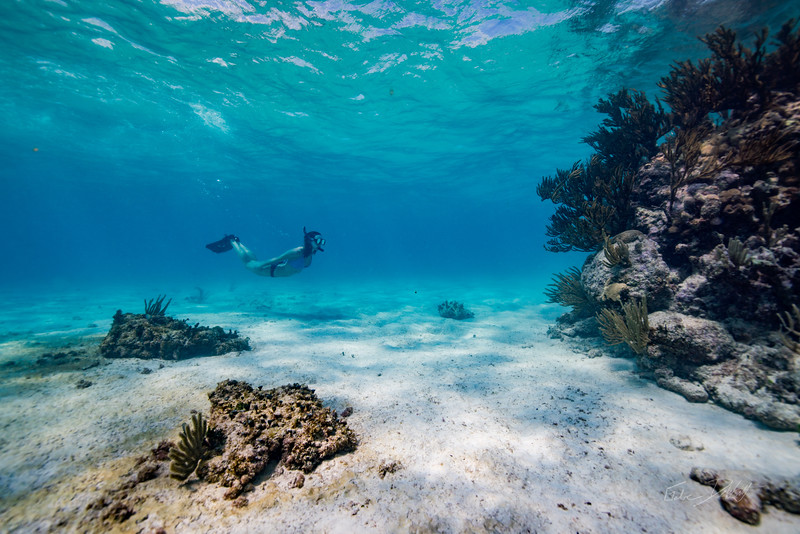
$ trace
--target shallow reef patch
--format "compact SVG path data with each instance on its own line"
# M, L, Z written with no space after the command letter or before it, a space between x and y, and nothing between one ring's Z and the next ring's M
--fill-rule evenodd
M198 468L198 477L208 482L216 483L229 488L224 497L233 499L241 495L270 462L276 461L285 468L309 473L324 460L337 454L354 450L357 444L356 436L332 409L325 408L311 389L304 385L294 384L268 390L253 387L245 382L228 380L218 383L217 388L208 395L211 402L208 442L211 452L210 458Z
M186 320L179 320L159 314L155 315L124 313L119 309L114 316L112 326L100 346L100 354L107 358L132 358L151 359L156 358L175 360L199 356L219 355L237 351L251 350L248 338L241 338L238 332L231 330L227 332L220 326L208 327L197 324L190 326Z

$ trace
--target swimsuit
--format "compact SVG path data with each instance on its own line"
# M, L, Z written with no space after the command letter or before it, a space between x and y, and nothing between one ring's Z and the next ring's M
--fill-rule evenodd
M304 256L299 258L296 258L290 261L289 260L285 260L279 263L272 264L270 268L270 276L275 278L275 271L277 267L289 265L298 271L302 271L305 267L305 260Z

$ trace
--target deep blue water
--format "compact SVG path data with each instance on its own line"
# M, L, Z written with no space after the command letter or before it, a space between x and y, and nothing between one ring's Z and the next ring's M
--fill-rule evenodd
M92 0L4 0L0 5L0 115L3 119L0 142L0 220L4 235L0 266L0 289L96 287L131 283L196 285L252 277L233 255L212 255L202 245L233 231L263 259L301 243L303 226L322 232L329 244L302 276L311 285L330 279L394 279L401 276L482 279L527 278L537 284L585 256L545 253L545 223L553 208L534 194L538 179L591 153L580 141L602 118L591 105L622 86L643 89L653 98L672 61L704 56L706 48L696 38L725 23L747 40L763 25L777 30L785 20L800 13L800 1L592 0L399 2L188 0L111 2Z

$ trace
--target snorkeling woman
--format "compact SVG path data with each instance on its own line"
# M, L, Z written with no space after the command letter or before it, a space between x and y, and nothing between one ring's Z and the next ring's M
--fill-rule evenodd
M264 261L258 261L253 253L234 235L227 235L222 239L205 246L210 250L216 253L222 253L234 249L245 264L246 268L258 275L270 277L287 277L298 273L310 266L314 254L318 251L324 251L323 247L326 243L319 232L313 231L307 233L304 226L304 244L289 250L277 257Z

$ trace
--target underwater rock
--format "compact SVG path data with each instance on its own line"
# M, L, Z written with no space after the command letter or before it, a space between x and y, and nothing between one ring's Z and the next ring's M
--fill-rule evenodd
M50 345L36 342L30 342L31 353L24 366L21 360L9 360L0 365L0 370L7 373L23 373L28 376L43 376L55 373L75 372L77 380L76 387L82 389L92 384L82 373L98 366L104 361L100 357L97 341L91 337L57 348Z
M673 219L672 233L668 232L658 239L660 249L671 253L664 258L673 270L689 272L680 282L678 291L670 309L719 321L740 318L762 326L772 326L774 316L800 297L800 221L792 220L791 225L775 226L778 213L786 215L789 209L800 211L800 195L795 187L791 194L786 189L770 194L765 193L758 205L752 205L755 188L739 187L732 191L719 191L723 209L712 220L720 220L718 225L699 223L704 217L690 220L685 211L678 212ZM732 238L744 242L744 251L751 260L745 265L735 265L727 245ZM704 207L712 195L694 195L695 200L688 203L693 209L702 202ZM748 203L748 209L739 208L726 210L726 203L740 205L744 198ZM749 215L748 224L737 222L737 218L744 213ZM779 205L776 197L790 196Z
M721 504L726 511L740 521L753 525L758 525L765 506L770 505L794 514L800 514L800 476L775 480L759 474L747 471L725 470L693 467L690 473L690 478L701 484L714 488L719 494Z
M652 345L648 350L648 356L666 363L670 368L682 367L688 365L694 366L718 362L732 357L736 345L734 339L722 325L716 322L679 313L662 311L651 313L648 317L650 325L650 340Z
M743 415L748 418L757 420L772 428L783 430L796 430L800 424L800 406L797 401L797 396L800 391L800 378L796 372L772 370L751 360L746 354L744 357L730 360L717 365L699 367L693 373L702 383L712 399L721 406Z
M736 342L723 325L714 321L671 312L656 312L649 315L651 344L646 353L637 360L641 368L654 370L653 376L659 386L682 395L691 402L705 402L709 399L730 410L759 421L772 428L784 430L797 430L800 421L800 373L796 370L798 357L782 347L769 347L758 344L748 345Z
M592 316L573 323L565 321L557 321L557 325L549 327L547 333L549 337L559 339L579 337L595 337L600 336L596 319Z
M687 277L682 281L678 285L675 295L675 304L672 309L680 310L684 313L694 316L704 316L706 313L707 305L703 297L707 295L712 295L713 291L709 290L708 281L705 275L699 273L695 273Z
M729 120L719 125L705 137L703 154L683 185L676 189L674 203L669 210L670 164L661 154L640 168L631 198L632 219L628 227L640 230L654 240L671 270L682 274L681 287L670 310L720 321L739 318L761 326L774 327L774 317L800 298L800 182L796 144L800 138L800 101L796 94L776 93L770 107L748 117ZM747 266L732 265L726 248L730 239L739 239L753 262ZM748 147L762 147L758 152L748 154ZM660 309L650 299L652 310Z
M702 385L681 378L673 375L672 370L667 368L660 368L655 371L656 383L661 387L679 394L683 396L688 401L694 403L703 403L708 401L709 397L708 393Z
M687 451L700 451L704 450L704 446L700 443L695 441L689 436L685 435L673 437L669 440L672 445L680 450Z
M636 230L630 230L619 234L610 240L613 244L621 243L627 245L629 257L627 265L608 266L603 249L588 259L582 270L581 281L588 295L597 302L640 300L646 296L650 310L660 310L668 307L673 295L672 285L676 278L662 258L655 241Z
M75 361L76 357L80 356L80 352L75 350L70 350L68 351L59 351L43 353L36 361L36 365L61 365Z
M196 324L192 327L185 321L181 321L161 315L151 315L124 313L119 309L114 316L112 326L100 346L101 355L108 358L136 358L147 359L158 358L176 360L198 356L219 355L237 351L251 350L248 338L241 338L238 333L233 331L225 332L223 328L216 326L212 328Z
M298 384L288 385L269 390L256 389L244 382L225 380L208 396L211 403L208 438L211 450L209 459L196 471L201 479L227 487L226 498L235 500L270 462L277 462L285 468L310 473L324 460L338 453L353 451L358 443L355 435L333 410L325 408L310 388Z
M750 487L744 488L737 487L720 493L720 501L723 507L730 515L743 522L753 525L758 525L760 522L760 515L762 507L762 503L757 493Z
M635 212L633 219L634 223L631 228L640 231L651 238L656 238L666 232L669 226L669 220L664 209L668 204L670 196L671 168L670 164L663 153L659 153L638 169L637 176L637 186L631 191L631 203Z
M96 358L97 352L95 344L75 348L65 347L60 350L56 350L45 352L35 359L35 364L38 372L76 370L84 370L92 367L97 364ZM13 364L6 366L11 367Z

